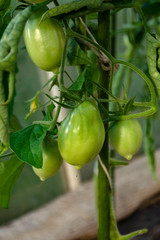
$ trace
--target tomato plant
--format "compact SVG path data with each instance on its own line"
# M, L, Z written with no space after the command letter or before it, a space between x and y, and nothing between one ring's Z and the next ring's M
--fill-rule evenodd
M109 132L110 137L110 141L113 146L117 152L128 160L130 160L134 154L138 151L141 146L142 142L142 131L140 123L139 124L138 120L134 119L135 120L129 120L119 121L115 123L114 124L111 128Z
M45 11L42 9L33 14L28 20L25 25L24 32L24 39L27 50L33 62L40 68L44 70L49 71L57 72L61 63L62 54L63 54L64 43L65 37L63 29L56 19L51 19L41 20L42 15Z
M102 120L99 111L97 107L93 102L89 101L85 101L82 103L68 114L61 124L58 137L58 144L60 152L65 161L75 166L80 167L94 159L100 151L102 147L104 140L105 136L105 132Z
M0 153L2 158L14 155L9 160L0 164L1 169L5 166L0 173L0 205L4 207L8 206L11 188L22 170L24 163L32 165L33 169L42 181L54 174L61 166L63 157L66 162L79 168L91 161L98 155L97 179L96 184L98 212L98 240L128 240L137 235L142 234L147 230L139 231L123 236L117 230L112 201L113 196L112 185L114 181L113 166L126 165L126 161L113 158L110 149L109 140L117 152L122 156L129 159L138 151L144 138L144 149L154 176L155 171L154 138L152 128L152 116L157 110L157 100L160 95L160 66L159 55L160 37L156 34L151 34L158 28L155 21L149 21L155 15L159 16L160 3L156 3L152 0L80 0L75 2L74 0L60 1L54 0L46 7L49 1L35 0L27 0L29 4L21 4L16 8L12 9L15 14L13 18L11 13L4 26L2 21L0 27L0 80ZM30 107L26 120L37 111L42 113L42 118L35 121L30 125L17 131L13 126L13 119L15 91L19 91L15 84L18 63L17 62L18 45L22 34L24 37L25 45L30 57L37 67L46 71L53 71L53 76L45 84L28 102ZM137 80L137 73L139 78L145 81L146 85L141 92L141 96L137 96L137 91L130 91L132 79ZM120 55L121 59L114 58L120 54L115 52L115 40L121 31L126 54ZM115 18L123 8L124 18L124 26L117 32ZM9 1L0 1L2 7L1 20L5 19L10 10ZM64 121L60 121L59 117L62 107L70 110ZM143 134L137 118L144 118L145 125L145 134ZM59 96L53 96L51 89L56 84L59 90ZM128 16L127 7L134 15L136 20L132 21ZM42 103L38 95L43 95L47 101ZM10 150L9 156L2 153L8 149ZM148 65L143 59L146 54ZM146 41L146 53L143 52ZM112 25L109 24L112 17Z
M33 167L33 170L38 177L39 177L41 181L45 181L45 180L53 175L58 171L62 164L62 158L60 154L58 149L58 145L57 141L49 137L46 137L43 142L42 149L43 163L42 168L37 168Z

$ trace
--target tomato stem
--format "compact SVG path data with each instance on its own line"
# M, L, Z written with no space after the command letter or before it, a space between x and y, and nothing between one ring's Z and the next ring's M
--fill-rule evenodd
M65 43L63 54L62 60L60 73L60 77L59 84L60 88L59 103L62 103L63 95L63 91L62 93L61 88L64 84L63 78L64 74L65 61L67 53L68 40L69 38L66 34ZM57 122L58 117L61 109L61 105L59 104L57 107L57 108L54 119L52 120L50 126L49 131L52 131L54 128Z
M146 21L143 11L141 7L141 6L135 8L137 9L137 10L142 19L142 20L146 34L148 32L149 34L149 31ZM141 5L141 4L140 3L140 5Z
M113 119L120 120L125 119L123 120L134 118L139 118L149 116L155 113L157 108L156 99L156 95L154 87L151 80L148 78L146 74L142 72L142 71L132 64L131 63L116 59L102 46L88 38L80 34L75 32L70 29L67 29L68 35L77 38L79 38L86 41L90 43L98 49L100 50L108 57L112 64L111 66L110 83L109 90L105 89L106 93L110 95L113 99L117 99L116 100L115 102L124 103L124 100L119 99L115 97L110 93L112 85L113 76L114 70L114 65L117 64L121 64L127 67L135 72L141 76L145 81L146 82L151 94L151 102L144 102L146 103L139 102L135 102L134 105L136 106L149 107L150 109L146 111L144 111L137 113L126 115L121 116L117 116ZM102 88L104 87L102 86L101 86ZM107 122L109 120L108 118Z
M107 177L102 166L99 161L98 168L98 187L97 191L98 193L98 240L104 240L102 239L109 240L110 238L110 204L109 199L110 189L110 185ZM107 57L112 61L114 61L113 58L109 52L104 49L109 49L110 33L110 13L111 12L107 11L106 12L98 14L98 32L99 44L95 43L94 43L96 47L101 50L105 50L106 53L107 51ZM106 133L105 140L104 144L100 153L100 157L103 164L109 173L109 150L108 127L108 122L105 126ZM103 88L105 88L107 92L109 89L109 81L110 77L108 71L103 71L101 68L101 73L99 81ZM106 98L106 94L100 88L99 93L99 97L102 98ZM103 107L107 110L108 110L108 103L106 102L102 103ZM103 120L104 118L104 112L102 110L101 114ZM98 48L101 44L103 47Z
M9 157L15 154L14 152L6 154L5 154L1 156L0 155L0 159Z

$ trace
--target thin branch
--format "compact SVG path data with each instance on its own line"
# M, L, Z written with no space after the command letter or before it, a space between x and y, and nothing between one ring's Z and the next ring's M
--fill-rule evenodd
M0 156L0 159L5 158L6 158L15 154L16 153L13 152L3 155Z
M103 64L102 66L105 71L109 71L111 67L110 68L111 62L110 60L100 49L99 52L95 51L95 54L99 57L101 65L102 64ZM85 27L86 31L93 41L93 43L94 41L97 45L98 43L94 37L85 23L81 17L79 17L80 20L83 26ZM105 66L105 63L108 63L109 65L110 66Z
M79 17L80 20L82 24L85 28L88 34L95 43L97 43L96 39L94 37L85 23L81 17Z
M99 155L97 156L98 158L99 163L100 161L101 166L103 169L108 179L109 184L110 186L111 191L112 189L112 183L109 173L107 169L103 163Z

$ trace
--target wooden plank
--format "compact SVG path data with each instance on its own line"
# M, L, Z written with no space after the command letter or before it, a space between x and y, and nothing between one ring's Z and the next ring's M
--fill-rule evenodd
M44 207L26 215L14 221L7 226L0 227L0 240L18 239L21 240L33 239L44 240L44 239L51 240L59 240L66 239L70 240L75 238L78 232L87 237L91 235L93 231L91 230L96 229L96 225L93 199L93 187L92 183L88 183L84 186L80 186L78 190L61 197L45 206Z
M127 217L128 216L143 205L144 203L158 192L160 191L160 179L156 181L154 180L153 179L150 173L145 156L142 156L130 162L129 166L122 167L116 171L116 187L115 185L116 191L116 196L115 194L116 199L117 219L119 220ZM159 162L160 155L160 151L159 149L156 153L157 165L157 176L160 176L160 160Z
M43 207L25 215L5 226L0 226L0 240L11 240L15 239L22 240L45 240L43 239L52 240L92 240L96 239L97 227L95 205L94 198L93 183L92 181L82 185L75 191L64 195L58 198L54 201L48 204ZM116 198L116 208L117 220L123 219L133 213L137 209L143 205L146 200L150 198L160 191L160 181L155 181L151 178L146 161L145 157L142 156L130 162L129 166L121 167L116 170L116 182L115 186ZM160 162L157 161L157 173L160 177ZM160 155L160 149L156 154L157 160Z

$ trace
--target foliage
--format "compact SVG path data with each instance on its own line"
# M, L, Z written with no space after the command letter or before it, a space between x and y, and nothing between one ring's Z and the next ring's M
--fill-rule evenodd
M104 239L109 240L130 239L135 236L143 233L147 230L142 230L122 236L117 229L113 206L113 193L111 183L111 168L121 165L126 165L126 161L110 158L109 134L114 147L122 156L127 157L136 153L141 145L142 136L137 118L145 118L145 130L143 135L144 143L144 148L152 174L156 179L156 166L154 152L154 138L152 126L153 117L157 118L156 113L160 95L159 72L160 65L159 54L160 38L157 33L159 17L159 3L153 0L83 0L53 1L31 0L21 3L14 9L10 9L10 1L1 0L0 5L0 90L0 153L2 159L9 156L3 153L9 148L10 160L0 161L0 205L7 209L11 191L25 164L31 165L38 176L43 180L49 177L59 169L62 160L59 151L65 160L78 168L92 160L98 155L99 160L97 180L96 184L98 193L98 240ZM17 62L18 44L25 28L24 40L30 57L38 67L55 72L54 76L27 102L31 105L26 120L37 111L41 111L44 117L25 128L17 130L12 121L14 105L15 89L15 82L17 70ZM45 157L44 148L48 137L52 139L49 143L57 150L51 154L58 153L60 161L58 165L54 157ZM123 46L125 50L119 59L115 57L115 39L119 38L122 33ZM143 89L139 100L138 92L133 93L132 89L133 79L143 80ZM58 118L62 107L70 110L68 116L60 123ZM115 19L122 11L124 16L123 25L118 29L115 25ZM73 80L69 74L67 66L71 66L77 69L77 77ZM131 123L126 126L128 134L115 129L120 124ZM51 90L54 85L58 85L60 96L52 96ZM47 96L48 101L41 104L39 100L39 94ZM131 151L126 153L125 139L129 143ZM50 175L49 169L51 165L55 167ZM110 19L112 19L111 34L110 33ZM128 7L131 14L128 19ZM70 82L69 87L66 82L69 78ZM135 130L135 126L138 126L137 135ZM43 66L51 63L51 67ZM139 140L135 140L139 132ZM45 7L50 3L50 9ZM95 129L99 125L99 132ZM45 90L49 85L49 91ZM58 139L58 146L55 139ZM110 49L110 39L112 44ZM145 59L147 55L147 65ZM144 47L146 43L146 52Z

